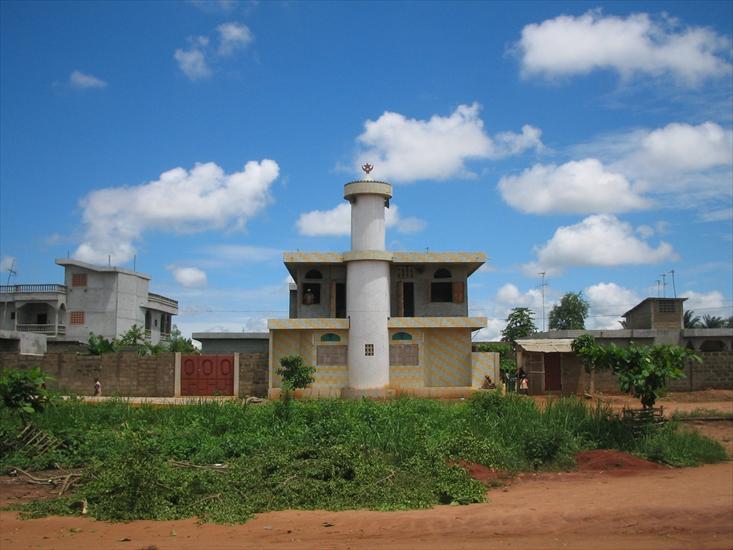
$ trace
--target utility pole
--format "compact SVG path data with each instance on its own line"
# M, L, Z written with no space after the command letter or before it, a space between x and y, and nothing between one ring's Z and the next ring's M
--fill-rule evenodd
M541 277L541 281L540 286L542 298L542 327L543 333L545 330L545 287L548 285L545 281L546 272L543 271L538 273Z
M661 293L660 288L661 282L658 278L656 281L657 285L657 296L658 298L661 297Z

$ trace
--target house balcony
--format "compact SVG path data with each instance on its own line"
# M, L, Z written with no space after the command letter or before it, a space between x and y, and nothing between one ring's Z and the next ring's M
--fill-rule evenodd
M16 324L16 330L20 332L29 332L47 335L48 336L62 336L66 334L65 325L43 324Z

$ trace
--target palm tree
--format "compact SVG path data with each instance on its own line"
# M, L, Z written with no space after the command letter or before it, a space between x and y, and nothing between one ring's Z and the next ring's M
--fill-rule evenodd
M709 315L703 315L703 328L724 328L725 324L725 320L721 317Z
M695 315L693 310L688 310L684 312L683 321L684 319L684 328L700 328L702 325L701 321L699 317Z

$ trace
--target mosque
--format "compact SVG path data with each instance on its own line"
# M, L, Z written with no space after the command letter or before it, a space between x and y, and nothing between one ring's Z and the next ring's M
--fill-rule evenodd
M369 175L373 167L367 163L363 167L365 178L344 184L344 197L351 205L351 250L347 252L285 252L284 263L295 283L290 285L290 319L269 319L269 396L275 398L280 394L280 380L276 373L281 357L297 353L316 368L315 381L304 394L311 397L380 398L402 395L433 397L461 397L480 387L487 375L494 381L498 378L498 356L492 353L472 352L471 333L486 326L486 318L468 316L468 277L484 264L487 255L480 252L390 252L385 249L385 211L392 197L392 186L386 182L373 180Z

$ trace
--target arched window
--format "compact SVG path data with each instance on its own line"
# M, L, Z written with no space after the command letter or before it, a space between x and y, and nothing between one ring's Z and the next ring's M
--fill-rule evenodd
M407 340L412 340L413 338L411 334L404 332L397 332L392 336L392 340L404 341Z
M332 333L326 333L321 336L320 339L321 342L339 342L341 341L341 337L339 335Z
M322 274L319 270L315 269L310 269L305 275L305 279L321 279L323 278Z
M437 279L449 279L453 276L452 275L450 271L444 268L439 268L441 269L436 270L434 274L434 278Z

